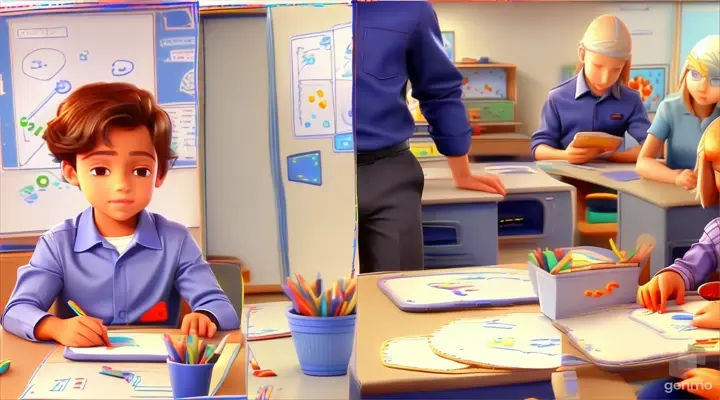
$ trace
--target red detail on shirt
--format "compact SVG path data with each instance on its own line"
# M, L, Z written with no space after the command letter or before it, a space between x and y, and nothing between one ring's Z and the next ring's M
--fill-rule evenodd
M168 320L168 310L167 305L165 301L161 301L155 305L143 315L141 317L139 321L145 323L149 323L164 322Z

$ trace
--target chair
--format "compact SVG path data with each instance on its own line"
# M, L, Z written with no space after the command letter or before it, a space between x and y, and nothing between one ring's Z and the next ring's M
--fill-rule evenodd
M237 257L221 256L208 256L207 260L222 290L225 292L240 318L242 318L242 310L244 294L244 284L249 281L250 277L247 269L243 267L244 263ZM191 312L189 305L183 300L181 304L179 321L181 321L184 316Z

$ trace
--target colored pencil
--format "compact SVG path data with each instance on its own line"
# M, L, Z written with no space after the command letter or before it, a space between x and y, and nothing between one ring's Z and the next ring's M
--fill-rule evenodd
M67 303L68 305L73 311L77 316L87 316L87 315L79 306L78 304L71 300L70 299Z

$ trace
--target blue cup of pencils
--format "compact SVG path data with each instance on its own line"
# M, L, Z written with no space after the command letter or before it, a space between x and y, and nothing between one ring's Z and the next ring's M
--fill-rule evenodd
M296 274L296 282L288 278L282 288L293 304L286 312L299 363L304 374L312 376L339 376L347 374L354 341L356 319L357 285L356 278L352 277L337 280L330 285L324 285L320 277L308 283L302 276Z
M208 396L214 367L224 348L227 340L227 336L218 344L207 344L198 339L197 335L192 334L188 336L182 336L177 342L168 335L162 335L168 352L168 357L167 361L172 392L175 399Z

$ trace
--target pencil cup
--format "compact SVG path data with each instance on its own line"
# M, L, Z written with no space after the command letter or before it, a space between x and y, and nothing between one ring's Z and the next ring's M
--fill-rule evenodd
M347 373L353 346L356 320L356 314L334 317L312 317L299 315L290 307L286 313L300 366L304 374L312 376L341 376Z
M184 398L208 396L209 392L214 364L190 364L178 363L168 360L167 362L169 370L170 381L174 399Z

